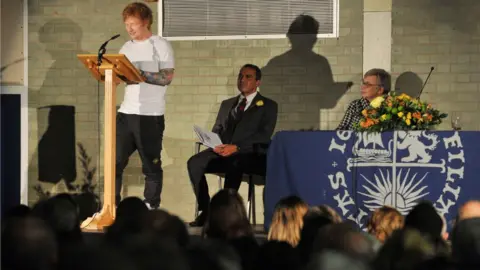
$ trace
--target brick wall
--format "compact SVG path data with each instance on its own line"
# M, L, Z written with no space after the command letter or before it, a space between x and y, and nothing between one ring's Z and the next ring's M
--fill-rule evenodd
M29 201L33 204L37 199L37 194L33 189L39 182L46 191L59 192L66 188L62 181L56 185L45 182L57 182L61 179L76 179L80 185L83 178L83 171L79 159L80 153L76 143L81 143L85 148L87 155L91 157L91 167L96 167L102 178L103 172L102 164L103 154L102 150L103 138L103 84L97 85L96 81L77 58L77 54L96 53L101 44L115 34L121 33L121 37L109 43L106 53L116 53L128 38L124 28L121 13L125 5L131 1L122 0L98 1L53 0L29 0L29 24L28 28L29 34L29 128L30 132L29 149L30 158L29 171ZM131 162L134 176L128 177L128 181L141 183L136 175L140 163L137 155ZM122 101L124 86L118 86L117 103ZM156 12L156 5L151 5L152 9ZM156 22L152 29L156 31ZM99 152L101 157L99 162Z
M194 135L191 125L196 124L206 128L211 128L221 101L236 94L236 76L239 69L244 63L253 63L262 67L265 77L261 90L263 94L276 100L280 106L277 130L309 128L334 129L342 116L347 103L358 97L358 84L347 91L347 82L358 82L362 74L362 50L363 28L362 1L344 1L341 6L340 17L340 39L319 39L313 48L292 50L288 39L272 40L200 41L172 41L176 60L176 76L167 93L167 107L163 157L165 177L162 206L187 220L193 218L195 201L186 170L186 161L194 152ZM102 90L98 98L95 81L76 58L77 53L95 53L102 42L118 32L123 36L109 45L109 52L116 52L127 38L120 15L122 9L129 1L109 1L37 0L29 3L29 52L32 57L29 63L30 97L30 148L31 162L29 170L30 186L38 184L39 171L38 160L39 156L47 157L55 172L55 164L59 164L65 154L59 148L59 142L47 140L52 135L70 137L74 136L73 141L84 145L88 154L92 156L92 165L96 166L98 153L98 111L97 104L103 102ZM140 160L135 153L126 170L124 195L143 196L143 179ZM80 163L75 161L76 175L71 172L60 172L64 178L75 178L81 181L82 171ZM262 188L257 187L257 221L262 223L263 211L261 200ZM212 194L218 190L217 178L208 177ZM43 188L58 191L65 187L61 184L43 184ZM73 117L67 116L73 112L70 107L43 108L51 105L64 105L74 107ZM74 118L73 129L61 128L61 123L71 122ZM123 89L119 89L117 103L123 99ZM36 199L35 192L29 191L32 204ZM242 184L241 193L246 197L246 184ZM62 143L72 149L72 139ZM52 126L52 113L54 118L60 125ZM100 120L104 110L100 105Z
M478 121L480 101L480 45L478 17L480 13L480 2L474 0L456 1L424 1L405 0L403 1L393 1L392 28L393 43L392 50L392 70L394 77L395 86L406 92L417 93L427 76L431 66L435 68L422 94L423 98L430 101L439 109L449 113L455 113L461 115L462 129L467 130L478 130L480 126ZM438 129L450 129L450 117Z
M261 67L264 76L260 90L262 94L277 101L279 105L279 112L276 130L311 128L334 129L343 115L346 104L358 96L358 85L347 91L347 82L360 80L362 72L363 6L360 1L342 3L340 14L340 39L319 39L313 48L306 46L297 51L291 49L289 39L267 40L197 41L177 41L171 42L175 51L177 72L173 85L168 89L167 105L167 120L165 149L166 154L173 159L170 166L172 173L167 175L164 196L165 206L189 218L194 208L194 201L186 170L186 160L192 155L194 136L191 125L196 124L209 129L213 124L221 101L238 93L236 86L236 76L241 66L246 63L253 63ZM257 187L257 217L263 220L262 196L262 188ZM218 186L216 178L209 178L210 192L216 191ZM241 191L245 198L247 194L247 184L242 184ZM177 204L179 198L183 203ZM169 192L177 188L177 192Z

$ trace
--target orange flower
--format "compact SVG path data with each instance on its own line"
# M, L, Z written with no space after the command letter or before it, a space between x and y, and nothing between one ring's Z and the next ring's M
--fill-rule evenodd
M412 115L413 118L417 119L421 119L421 113L419 112L414 112Z
M359 123L362 128L367 128L368 126L367 127L366 121L362 121L364 120L360 121L360 123Z
M366 119L360 122L360 126L363 128L367 128L372 126L376 123L375 122L374 120L370 118L366 118Z
M387 105L388 107L392 107L393 106L392 102L388 102Z
M424 114L424 119L425 117L427 121L431 121L433 118L434 117L430 114Z
M363 109L365 110L362 110L362 115L365 117L369 116L368 115L367 109Z

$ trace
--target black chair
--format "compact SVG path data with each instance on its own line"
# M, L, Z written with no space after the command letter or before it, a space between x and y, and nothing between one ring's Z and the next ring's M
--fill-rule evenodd
M255 189L254 176L259 176L262 180L261 186L265 184L266 172L266 163L265 166L259 166L263 169L260 171L253 171L244 173L248 178L248 197L247 201L248 217L249 221L251 221L253 225L256 225L256 212L255 193ZM268 144L254 144L254 153L261 155L266 155L268 148ZM224 173L206 173L209 174L214 175L218 177L219 190L223 188L222 179L226 177ZM202 145L204 145L200 142L195 142L195 154L199 153ZM195 218L198 217L199 212L198 207L198 202L196 202Z

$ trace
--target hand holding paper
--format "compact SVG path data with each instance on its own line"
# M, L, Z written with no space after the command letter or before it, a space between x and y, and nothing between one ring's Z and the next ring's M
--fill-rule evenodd
M218 134L214 133L215 132L206 131L199 127L195 125L193 126L194 130L197 136L201 143L208 147L213 148L223 144Z

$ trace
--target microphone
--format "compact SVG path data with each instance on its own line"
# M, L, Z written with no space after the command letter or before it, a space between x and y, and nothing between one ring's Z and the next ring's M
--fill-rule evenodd
M104 42L101 46L99 50L103 49L104 48L105 48L109 41L113 40L121 36L119 35L121 34L118 34L112 37L108 40Z
M100 66L102 62L102 57L104 53L105 55L106 50L106 46L109 42L110 41L115 39L121 36L119 35L121 34L117 34L106 41L100 46L98 54L98 61L97 65Z
M424 88L428 81L428 80L432 73L434 69L434 67L432 66L428 75L425 82L422 87L417 97L417 99L419 99L422 93Z

